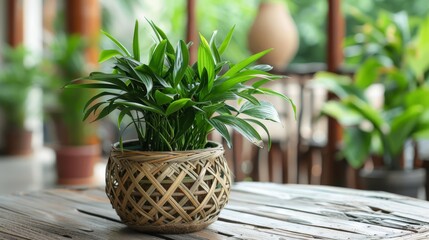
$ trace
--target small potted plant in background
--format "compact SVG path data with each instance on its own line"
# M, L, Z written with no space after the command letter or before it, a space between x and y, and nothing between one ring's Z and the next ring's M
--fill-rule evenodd
M0 107L5 118L4 137L3 136L4 153L7 155L27 155L33 153L32 142L32 138L33 132L27 128L26 123L30 112L29 97L32 90L36 85L40 85L42 79L38 70L38 65L32 65L26 64L26 58L30 54L22 45L14 48L5 48L4 54L5 58L5 63L0 72Z
M429 47L427 40L429 33L429 18L421 20L412 27L408 21L408 16L404 12L393 14L385 12L380 12L377 22L365 17L366 22L358 38L359 42L349 49L359 49L363 62L357 69L354 81L347 77L324 73L316 74L316 81L338 96L339 100L333 100L325 104L323 113L336 119L344 128L344 136L342 150L344 156L353 167L360 168L371 156L380 156L383 160L383 167L372 170L362 169L360 175L364 186L373 190L382 190L394 192L416 197L419 189L424 186L425 176L424 169L409 167L403 167L404 148L407 141L416 141L429 138L429 89L428 85L429 61L426 57L429 53ZM380 103L378 108L371 104L371 99L365 96L366 90L375 84L379 84L384 90L382 99L372 99Z
M326 102L321 112L336 119L343 127L343 141L341 152L350 165L355 168L361 168L371 157L380 156L383 161L382 166L375 166L371 169L363 168L360 172L361 179L364 187L373 190L382 190L401 194L416 197L420 188L424 186L425 176L425 169L407 169L403 167L404 148L407 141L412 140L424 139L429 137L429 87L422 88L409 92L403 96L404 100L403 104L393 109L379 108L372 105L370 100L365 94L366 87L360 87L348 77L325 73L317 73L316 82L325 86L327 90L336 94L340 98Z
M221 58L231 38L233 29L228 33L223 41L218 45L215 31L209 42L201 35L197 62L191 66L189 62L189 44L179 40L175 48L163 31L153 23L148 21L155 34L156 43L151 49L147 63L142 61L137 22L135 26L132 52L128 50L110 34L103 33L117 45L118 49L105 50L101 53L100 60L114 59L113 73L93 72L87 77L85 82L78 80L67 88L95 88L104 90L87 102L85 118L95 114L96 121L119 109L118 128L127 116L131 120L128 126L132 126L138 135L138 140L126 141L121 140L113 146L106 170L106 193L117 213L125 224L141 231L172 233L180 233L200 230L216 220L220 211L227 203L231 185L230 172L224 157L224 151L220 144L208 141L207 135L214 130L218 131L230 146L231 140L227 127L232 127L253 143L262 147L262 139L255 127L268 130L259 120L263 119L278 122L280 117L272 104L258 100L254 95L265 94L278 96L292 103L286 96L262 87L265 83L282 77L267 73L272 67L265 65L250 66L270 50L260 52L236 64L231 63ZM229 104L228 100L241 100L239 106ZM245 85L251 80L255 80L252 85Z
M100 157L101 150L97 134L97 125L93 124L89 125L88 121L82 122L84 116L82 109L85 105L86 101L94 95L94 92L86 90L78 92L68 89L62 88L67 84L79 77L88 73L91 67L84 58L85 44L82 38L77 35L58 35L50 47L48 62L52 75L48 101L46 108L54 123L57 141L58 143L55 148L56 156L56 163L58 179L58 184L74 185L93 184L94 166Z

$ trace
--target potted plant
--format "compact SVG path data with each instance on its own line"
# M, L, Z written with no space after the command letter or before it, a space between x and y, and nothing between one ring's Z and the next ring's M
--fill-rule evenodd
M77 92L63 87L75 79L88 73L91 66L85 60L84 54L85 48L85 43L81 37L77 35L57 35L50 47L48 61L52 73L47 109L54 123L58 144L55 148L56 155L57 181L59 184L72 185L84 185L93 183L94 165L100 159L101 149L97 135L97 128L95 124L90 125L88 121L83 122L83 113L82 109L88 99L94 95L94 92L88 90Z
M403 159L405 143L411 140L416 141L429 138L429 90L428 86L429 62L426 56L429 54L429 46L426 39L429 33L429 18L409 20L408 14L401 12L393 14L382 10L376 20L355 11L354 16L365 23L357 34L347 41L346 53L349 63L360 63L354 77L354 81L347 77L332 74L320 73L316 76L317 81L340 98L329 102L323 107L323 113L336 119L344 128L344 137L342 152L352 167L359 168L372 156L380 156L384 162L382 170L376 166L374 170L362 169L360 175L363 186L375 190L384 190L417 197L418 189L424 185L425 173L423 169L409 169L403 167L401 163ZM364 95L369 88L377 84L382 88L382 96L375 99L370 99ZM377 101L377 106L369 103L373 100Z
M360 174L364 187L373 190L383 190L416 197L420 187L424 187L425 175L424 169L404 169L401 163L403 157L405 143L409 140L417 140L429 137L429 87L422 87L406 93L402 96L404 100L402 104L392 109L382 106L377 108L364 93L370 86L362 87L348 77L327 73L317 73L316 82L322 85L329 91L337 95L339 99L331 100L324 104L322 113L336 119L343 128L343 141L341 151L344 157L353 168L361 168L371 156L381 156L383 161L383 168L361 169Z
M270 50L260 52L236 64L223 60L220 55L226 50L233 32L233 27L219 46L216 41L216 31L208 42L201 34L197 62L191 66L189 60L189 45L182 40L174 47L164 32L152 22L148 21L155 35L156 43L151 49L147 63L142 62L137 21L134 30L132 51L130 52L110 34L103 33L120 48L101 51L100 62L114 58L113 73L95 72L86 77L76 81L67 88L89 88L104 89L100 93L87 102L85 117L95 114L96 121L119 109L118 128L126 116L132 120L127 127L132 125L138 136L137 140L123 141L121 136L118 143L113 145L106 171L106 192L114 208L124 223L140 231L180 233L200 230L216 220L220 211L227 203L231 185L231 174L224 157L222 146L218 143L208 141L207 137L210 132L217 130L231 147L231 140L228 126L236 130L253 143L261 147L263 142L256 128L267 130L260 120L263 119L278 122L280 117L272 104L258 100L254 95L265 94L278 96L292 103L288 97L263 87L265 83L282 77L267 73L272 67L265 65L250 66ZM241 99L239 107L228 101ZM254 84L246 85L251 79Z
M29 65L26 58L30 56L28 51L22 46L12 48L5 48L4 55L6 64L2 69L0 73L0 107L4 114L5 120L4 139L4 153L7 155L27 155L33 153L32 144L32 132L25 124L30 112L29 105L29 98L31 90L37 85L41 83L41 78L37 65Z

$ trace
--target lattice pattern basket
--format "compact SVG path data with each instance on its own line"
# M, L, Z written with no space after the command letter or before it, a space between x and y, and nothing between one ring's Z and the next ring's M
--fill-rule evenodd
M217 143L211 143L213 147L200 150L167 152L159 152L120 150L117 143L113 146L106 170L106 193L113 207L123 222L129 226L140 231L164 233L181 233L197 231L202 229L217 220L220 210L224 207L228 200L231 184L231 175L224 155L224 151L221 145Z

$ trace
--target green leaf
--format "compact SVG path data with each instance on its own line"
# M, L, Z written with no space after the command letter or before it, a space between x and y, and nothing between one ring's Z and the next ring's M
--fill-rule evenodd
M206 116L208 118L212 117L213 114L219 109L225 106L225 103L221 102L213 104L207 106L203 106L202 109Z
M167 40L162 40L156 47L154 51L151 56L150 62L149 63L149 67L157 74L162 76L165 57L166 50Z
M223 53L227 48L232 38L233 33L235 28L235 26L233 26L229 31L225 38L221 44L218 50L219 54L223 54Z
M174 101L169 105L166 111L166 114L167 116L172 114L173 113L178 111L183 108L188 104L192 102L193 101L189 98L183 98Z
M95 119L92 121L96 121L101 119L105 117L115 110L117 109L117 108L113 102L109 104L103 108L101 110L97 115Z
M178 131L175 137L175 139L179 139L180 138L188 131L189 131L193 124L194 124L196 116L196 112L192 109L187 109L183 115L183 119L182 117L179 122Z
M135 60L140 61L140 54L139 39L138 26L138 22L136 19L135 23L133 39L133 50L134 58Z
M295 120L296 118L296 106L292 100L287 96L283 94L270 89L264 88L261 88L257 89L257 92L264 94L278 97L283 98L281 99L288 101L291 106L294 114Z
M101 63L110 59L115 56L119 55L123 56L122 53L115 49L111 49L107 50L103 50L100 54L98 61L100 63Z
M173 97L163 93L161 91L157 90L155 92L155 99L158 105L163 105L171 102L175 99Z
M429 139L429 109L426 109L421 115L419 118L419 121L413 133L412 137L415 139Z
M418 81L422 81L424 77L425 73L427 73L429 68L429 58L426 56L429 56L429 47L427 43L429 42L429 17L426 17L420 24L418 28L418 32L415 38L416 43L414 48L407 49L406 59L407 63L411 70L413 70L414 74Z
M240 97L244 99L245 99L250 102L254 105L260 105L260 104L259 100L255 97L253 95L253 91L251 90L247 91L245 90L243 91L235 93Z
M100 82L106 82L114 85L117 86L118 90L127 90L127 86L125 82L121 80L125 77L123 75L113 74L108 74L96 72L93 72L86 78L90 80L94 80ZM77 81L76 84L83 84L86 82L83 82Z
M255 62L263 56L270 52L273 49L267 49L267 50L257 53L240 62L236 64L227 71L223 76L228 77L230 77L234 75L245 68L246 67Z
M140 72L140 68L138 67L135 68L131 67L130 68L129 74L133 76L135 78L131 78L129 79L133 81L137 80L139 83L143 83L143 84L145 87L147 92L146 95L147 96L149 95L153 87L153 85L152 78L147 74Z
M133 76L133 68L139 65L138 64L133 62L134 60L130 58L124 57L121 58L117 58L117 61L113 68L117 71L114 73L121 74L127 76L136 77L135 74ZM132 61L130 61L131 59Z
M220 54L214 40L215 34L216 33L214 33L211 40L210 41L210 46L213 57L215 61L214 61L216 65L220 62L222 61Z
M213 82L215 75L215 65L214 60L211 53L210 47L208 44L207 40L200 34L200 42L201 40L198 50L198 72L201 79L204 70L204 68L207 72L208 81L207 88L209 92L213 86Z
M210 93L210 90L208 86L209 84L209 79L208 74L206 69L204 67L202 74L201 72L199 86L195 92L198 94L199 99L201 99L206 100L206 96Z
M409 26L408 15L406 11L401 11L396 13L395 13L392 18L393 22L396 26L400 33L403 46L400 47L405 47L406 43L409 42L410 38L410 30Z
M402 113L393 119L390 125L391 125L390 131L386 138L389 142L390 149L393 155L398 155L402 150L406 141L410 138L420 120L420 116L424 113L424 108L421 106L411 106Z
M425 111L420 115L418 124L416 126L412 137L415 139L429 139L429 109L425 107Z
M271 136L270 133L268 129L264 124L257 120L253 119L244 119L247 121L255 124L259 126L264 130L267 135L268 145L268 152L271 148L272 142L271 140Z
M84 116L83 115L83 120L86 120L89 116L92 113L96 114L95 113L98 109L98 108L104 104L106 104L106 102L100 102L96 103L90 107L86 110Z
M350 107L348 105L338 101L332 100L323 104L323 106L321 112L322 114L327 115L335 119L343 126L352 126L357 125L361 123L363 119L363 117L361 114Z
M189 55L189 51L185 42L181 40L178 44L176 48L176 54L173 71L174 87L178 87L177 86L180 82L185 74L186 71L189 65L189 61L190 57Z
M134 109L135 110L140 110L147 111L155 113L162 115L165 115L163 111L159 109L152 106L149 106L138 103L132 102L119 102L118 101L117 106L123 105L128 106Z
M147 20L153 30L157 36L157 37L159 41L166 40L167 42L166 51L169 53L174 54L174 49L169 40L166 34L156 25L155 25L153 21L151 21Z
M342 153L343 153L348 163L354 168L359 168L366 162L370 155L371 143L371 137L372 139L371 133L367 132L355 127L345 128L343 132L344 132L344 144L342 149Z
M427 140L429 137L429 123L427 123L423 128L422 126L424 125L420 125L420 128L415 131L412 137L415 139L420 140L418 139Z
M135 68L136 72L137 76L138 74L138 79L144 84L147 90L148 94L150 93L153 87L153 81L151 76L154 75L154 74L150 68L146 65L142 65Z
M351 95L359 97L361 99L366 99L363 90L359 88L352 84L352 80L350 77L326 72L320 72L315 75L314 80L314 84L317 86L322 86L327 90L333 93L340 98L346 98Z
M274 68L270 65L266 64L258 64L260 65L256 65L249 68L252 70L257 70L267 72L271 71ZM286 76L285 77L286 79Z
M126 115L130 114L130 113L128 109L125 109L121 110L117 120L117 127L119 131L121 131L121 127L123 119ZM119 139L120 148L123 149L123 141L122 134L120 134Z
M360 88L364 89L366 88L377 81L379 77L379 70L382 66L378 60L374 58L369 58L359 67L356 73L355 78L355 84Z
M214 42L215 44L216 36L218 32L216 29L215 32L214 30L210 39L209 44L211 46L213 46Z
M264 85L265 84L272 81L271 79L263 79L255 81L252 85L253 88L257 89Z
M221 81L216 81L215 87L213 90L214 93L221 93L227 91L236 87L236 85L247 82L247 81L258 78L267 79L274 77L265 73L255 70L247 70L236 74L233 76L228 78L228 77Z
M244 120L236 117L234 116L225 115L221 115L219 116L213 117L212 120L215 119L221 122L226 125L230 126L237 131L252 143L259 147L263 148L263 142L261 137L257 131L248 123Z
M102 30L100 31L106 36L113 42L122 50L125 55L131 57L131 54L129 52L118 40L108 33Z
M242 107L240 108L239 112L242 114L246 114L246 115L260 119L269 120L275 122L281 122L280 117L277 111L274 106L270 103L265 101L260 101L260 105L255 105L249 102L244 103Z
M388 70L390 71L385 74L385 78L384 85L387 86L386 93L389 94L390 92L399 91L407 91L409 83L408 76L407 78L407 73L399 69L394 68Z
M118 87L116 85L112 84L93 83L85 83L83 84L70 84L65 86L65 88L72 88L70 89L77 88L81 88L99 89L116 89L117 91Z
M416 105L420 105L426 108L429 108L429 87L422 87L408 93L405 97L405 101L406 107L411 107Z
M386 131L385 128L386 124L387 124L381 116L379 112L368 103L362 100L355 96L350 96L350 97L344 100L346 104L356 111L362 115L362 117L371 122L375 129L379 131L382 135Z
M94 96L90 99L88 100L84 107L84 109L87 109L91 103L92 103L96 100L102 97L111 95L114 96L119 96L121 95L116 93L110 92L103 92L99 93Z
M221 135L225 140L229 148L233 147L232 146L232 143L230 134L227 128L223 122L215 118L210 118L212 119L207 119L208 123L221 134Z

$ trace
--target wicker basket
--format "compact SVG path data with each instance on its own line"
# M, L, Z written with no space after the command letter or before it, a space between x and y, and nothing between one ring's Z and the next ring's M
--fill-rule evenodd
M231 174L224 156L224 151L221 145L217 143L211 143L213 147L200 150L168 152L157 152L120 150L117 143L113 146L106 170L106 193L113 207L123 222L136 230L147 232L170 233L183 233L201 230L217 220L218 214L228 201L231 183Z

